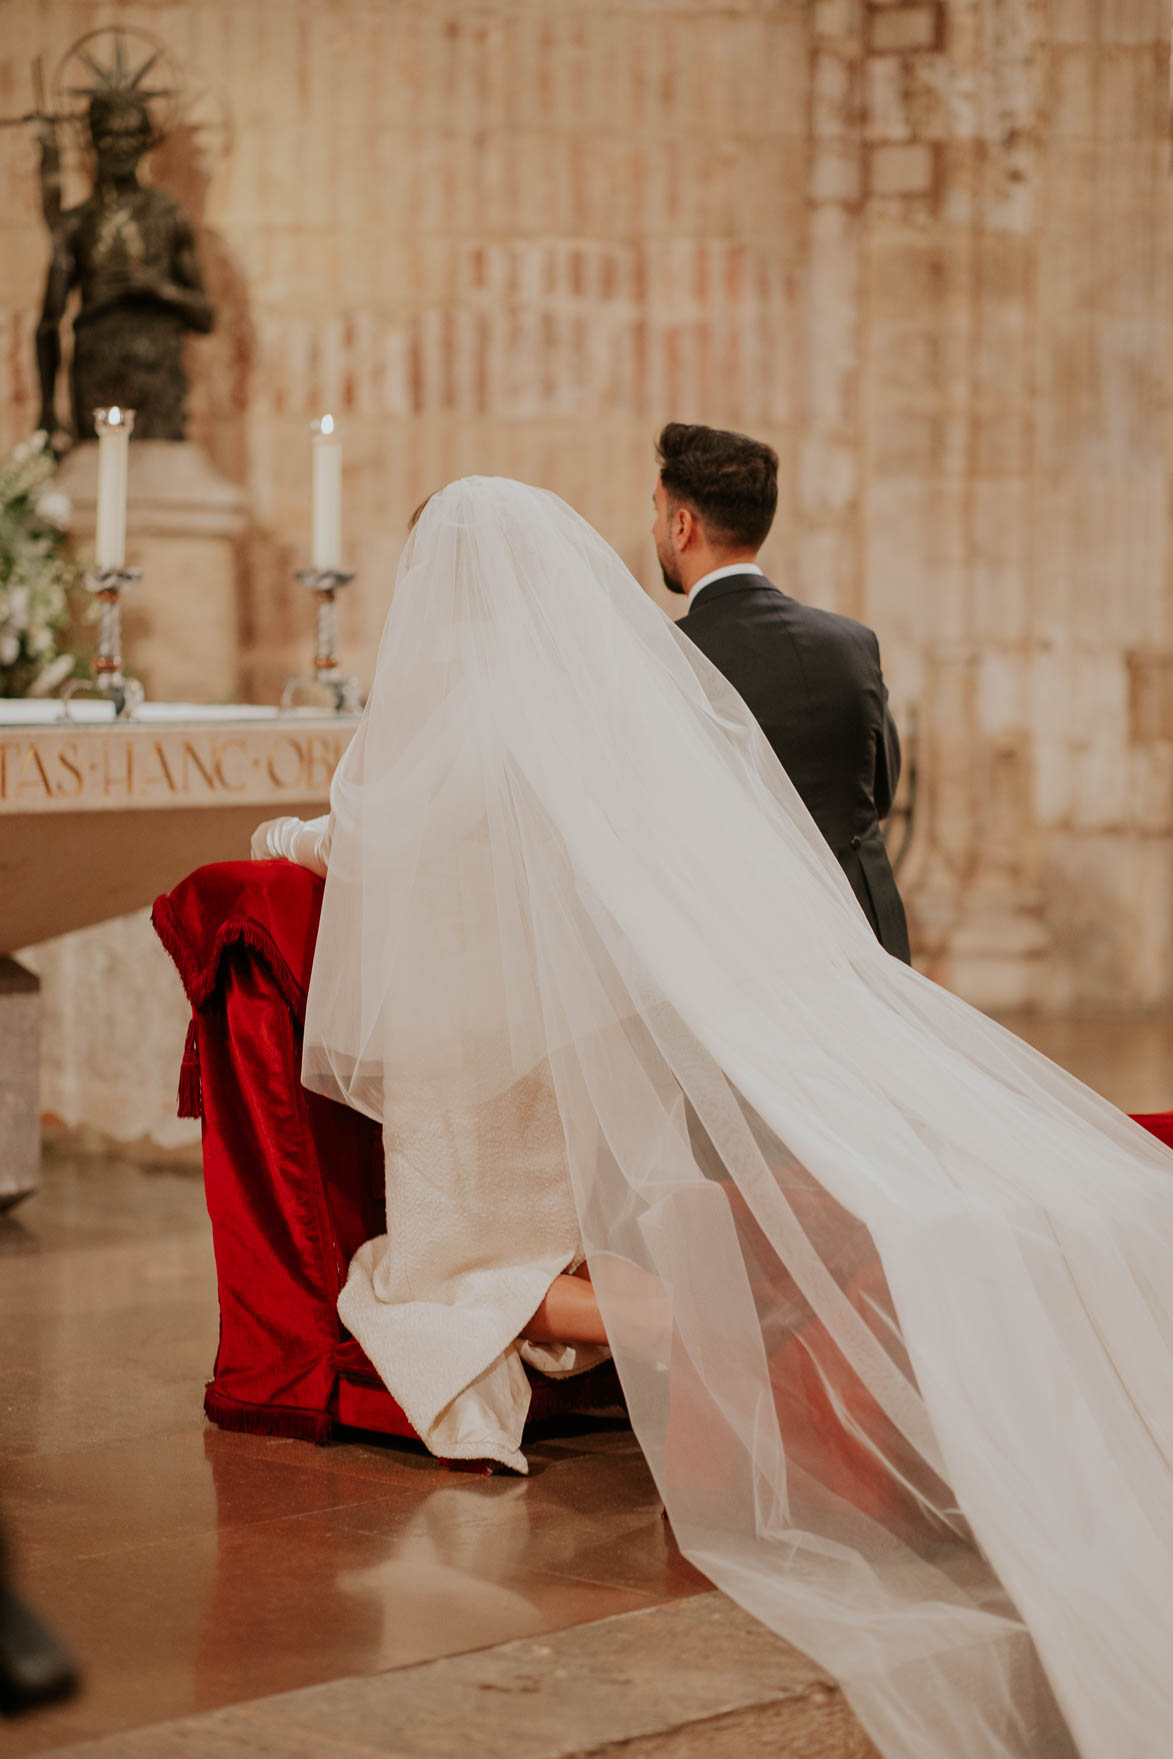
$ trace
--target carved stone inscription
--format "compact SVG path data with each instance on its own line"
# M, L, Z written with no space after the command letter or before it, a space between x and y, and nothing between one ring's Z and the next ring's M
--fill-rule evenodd
M353 724L307 726L161 727L99 728L59 727L30 730L0 728L0 814L121 809L280 804L281 800L327 800L331 777L353 733Z

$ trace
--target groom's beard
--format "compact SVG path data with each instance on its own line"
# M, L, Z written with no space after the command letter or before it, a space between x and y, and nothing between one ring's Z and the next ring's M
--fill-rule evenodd
M658 554L658 559L664 584L667 589L674 594L685 595L687 590L678 574L671 572L669 563L665 561L663 557Z

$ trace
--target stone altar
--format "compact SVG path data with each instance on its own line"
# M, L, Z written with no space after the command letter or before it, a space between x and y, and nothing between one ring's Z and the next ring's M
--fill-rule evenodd
M78 702L66 723L55 701L0 700L0 946L42 982L43 1046L40 1099L22 1076L21 1097L0 1096L4 1106L23 1106L23 1141L42 1110L68 1129L147 1148L152 1153L193 1147L199 1128L174 1117L175 1084L188 1016L187 1004L148 923L147 906L198 864L247 856L251 830L264 818L285 813L312 816L325 810L333 772L358 723L356 718L280 712L273 708L147 703L133 722L114 725L110 703ZM26 1151L19 1165L7 1131L0 1147L0 1193L33 1189ZM31 1003L27 987L10 999L0 990L0 1010Z

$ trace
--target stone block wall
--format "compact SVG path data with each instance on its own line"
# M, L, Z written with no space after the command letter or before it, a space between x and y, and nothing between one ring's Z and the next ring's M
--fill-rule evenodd
M874 625L906 733L915 721L920 793L906 883L921 965L986 1005L1150 1005L1173 993L1173 710L1170 705L1168 7L1157 0L249 0L6 0L0 109L28 108L28 63L115 19L155 31L206 95L198 114L231 123L169 141L153 172L199 218L204 265L222 314L216 335L192 345L193 433L251 499L241 614L248 690L270 700L307 653L311 619L291 576L309 545L309 420L331 408L344 430L347 551L360 577L343 606L342 645L359 672L370 670L408 512L430 489L466 470L513 474L554 487L596 522L662 603L650 538L653 434L669 418L741 427L772 441L782 457L781 510L763 560L778 585ZM36 415L31 341L45 260L31 139L0 130L0 442L18 438Z
M862 574L866 612L885 635L898 695L918 704L924 736L925 814L909 883L922 962L973 999L995 1003L1146 1005L1168 1000L1173 973L1172 756L1164 705L1170 655L1168 10L1156 0L952 0L946 5L869 5L863 55L863 139L870 195L862 231Z

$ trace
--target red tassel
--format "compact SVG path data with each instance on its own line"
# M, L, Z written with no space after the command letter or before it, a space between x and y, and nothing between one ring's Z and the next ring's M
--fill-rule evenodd
M199 1056L196 1017L193 1013L188 1029L180 1072L178 1088L177 1116L181 1118L203 1118L202 1082Z

